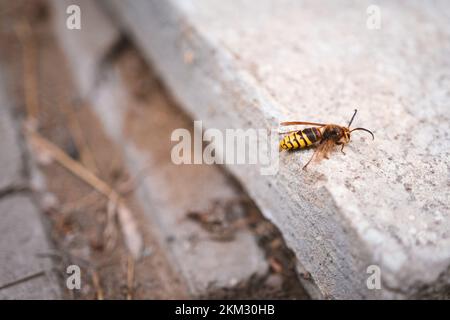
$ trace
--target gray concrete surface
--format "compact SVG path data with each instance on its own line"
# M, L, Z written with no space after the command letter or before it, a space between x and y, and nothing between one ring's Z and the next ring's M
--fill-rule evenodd
M166 249L174 267L181 273L193 296L200 297L234 288L238 285L245 285L255 278L267 276L268 266L261 248L259 248L253 235L247 228L238 229L233 238L224 241L215 239L213 235L187 217L188 212L203 212L211 209L216 199L224 202L239 198L239 191L219 168L210 166L177 166L171 163L169 138L172 130L181 127L191 127L190 122L173 107L159 91L152 92L150 100L141 100L133 95L117 61L108 61L112 63L104 70L109 70L87 98L98 115L108 133L124 152L128 171L133 175L144 176L136 189L140 202L148 217L159 226L157 232L161 243ZM109 29L112 25L92 1L59 1L53 1L55 29L63 48L67 52L76 82L82 88L98 76L90 72L85 61L97 61L99 65L110 52L95 41L86 42L90 37L84 35L95 35L102 39L101 43L110 43L110 50L119 38L119 32L109 30L105 35L97 30ZM70 3L79 3L82 12L89 11L94 20L83 18L83 26L81 31L70 31L65 28L65 7Z
M84 46L84 50L92 50L92 55L84 56L84 60L79 60L77 64L78 74L84 78L80 78L80 91L83 96L91 94L95 89L102 77L101 71L103 61L101 61L114 44L120 35L118 29L109 20L105 19L102 13L98 10L92 9L96 6L94 2L90 0L85 0L69 1L64 0L60 1L51 1L54 10L59 13L56 17L58 31L63 32L65 36L69 37L71 41L65 41L66 45L79 45ZM75 29L70 30L65 26L69 15L65 12L70 5L78 5L81 10L81 30ZM82 48L67 47L66 53L69 58L73 60L77 59L77 54Z
M308 173L301 170L313 150L280 154L280 172L275 176L261 176L257 166L229 166L230 171L239 179L264 212L280 229L288 244L296 253L301 271L312 274L311 292L318 297L343 298L404 298L448 295L450 280L450 187L449 183L450 111L449 87L450 83L450 7L447 1L407 1L401 2L377 1L381 16L380 29L367 28L369 1L276 1L167 1L103 1L105 7L119 20L156 68L177 99L194 119L202 119L206 128L274 128L282 120L300 120L346 124L354 108L360 109L354 124L375 131L375 142L363 134L354 134L345 156L337 152L330 159L310 167ZM383 289L370 291L366 285L368 265L380 266Z
M27 188L27 180L25 174L25 165L22 155L23 142L18 135L19 123L15 121L11 115L12 108L11 101L6 94L4 79L0 77L0 179L1 183L0 194L0 299L57 299L62 297L58 281L55 277L52 261L44 255L51 253L51 249L39 210L32 200L31 196Z
M58 281L54 273L52 261L49 260L49 255L52 251L42 224L39 211L27 195L18 194L0 198L0 214L1 218L0 231L0 299L56 299L61 298L61 294Z
M0 110L0 148L1 152L0 161L0 194L11 191L16 188L20 188L24 186L23 167L22 156L17 133L14 127L14 123L11 114L10 105L7 97L5 93L4 82L3 76L0 74L0 101L2 104Z

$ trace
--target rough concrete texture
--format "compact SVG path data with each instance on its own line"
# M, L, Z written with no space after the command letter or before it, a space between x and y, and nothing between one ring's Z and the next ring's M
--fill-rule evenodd
M10 195L0 200L0 214L1 218L0 231L0 299L57 299L61 297L60 289L52 267L52 263L49 259L51 251L42 223L39 216L39 212L28 196L24 195Z
M188 218L188 212L205 212L212 209L215 201L219 200L224 202L239 198L239 191L217 167L207 166L175 166L170 159L170 135L173 129L192 126L178 111L174 109L160 93L152 93L150 100L139 100L131 94L126 80L120 67L115 63L109 66L110 72L100 81L90 97L90 101L106 129L116 143L122 147L130 174L143 176L136 189L140 202L148 217L158 224L161 242L166 249L175 268L179 269L193 296L204 296L245 284L255 277L264 277L269 269L262 250L258 246L251 232L247 228L238 229L233 238L226 241L215 240L210 233ZM97 75L86 75L86 68L78 66L86 61L101 61L109 52L103 52L103 56L97 56L102 51L95 47L95 42L85 45L83 34L95 33L98 37L104 37L94 27L102 24L110 26L106 16L100 19L101 11L97 12L95 21L83 20L84 27L76 37L71 37L72 32L60 26L64 22L65 12L61 10L60 1L54 1L55 29L64 49L70 52L69 56L76 82L82 87L85 80ZM89 4L79 1L82 12L98 10L92 2ZM120 38L114 37L105 40L113 45ZM108 36L119 33L109 32Z
M345 155L337 152L328 160L310 166L307 172L301 170L313 150L280 154L280 172L275 176L260 176L257 166L229 166L266 215L280 228L288 244L295 252L303 269L312 275L319 296L334 298L401 298L447 294L450 282L450 222L449 211L450 83L450 6L447 1L424 2L412 1L399 3L377 1L381 16L380 30L366 28L368 1L325 2L309 1L217 1L206 0L185 1L104 1L105 7L114 12L157 69L178 100L195 119L202 119L206 128L272 128L285 119L346 124L356 107L359 111L353 126L362 126L375 131L375 142L362 133L355 133ZM382 290L368 290L366 268L373 264L381 268Z
M61 292L52 269L53 263L46 256L51 250L37 206L32 202L29 194L25 191L26 181L24 174L26 165L22 158L22 152L23 142L19 139L18 128L19 123L14 120L11 114L12 110L11 101L6 93L5 84L0 76L0 209L0 299L55 299L61 297Z
M85 48L79 48L67 47L66 53L72 61L77 59L77 53L82 49L94 51L92 55L86 56L77 65L78 73L83 77L80 81L80 91L84 96L92 93L101 79L102 60L118 38L118 29L111 24L109 20L104 19L102 12L96 9L96 5L94 1L88 0L79 0L75 1L63 0L58 1L52 1L53 10L59 14L55 15L57 31L62 33L65 37L69 37L69 41L65 41L65 45L81 45ZM68 29L66 25L69 14L65 11L72 5L78 5L81 10L81 30L75 29Z
M0 73L0 148L1 152L0 161L0 194L14 189L15 188L23 187L23 163L21 158L22 156L17 133L14 127L14 122L11 115L11 103L5 93L3 79L2 75Z

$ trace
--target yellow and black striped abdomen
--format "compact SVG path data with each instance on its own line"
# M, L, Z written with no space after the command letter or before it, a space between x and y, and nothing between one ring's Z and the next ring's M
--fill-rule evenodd
M320 130L317 128L313 127L311 128L307 128L303 130L291 133L283 138L280 143L280 148L290 150L292 150L300 148L304 148L313 144L321 140L322 136Z

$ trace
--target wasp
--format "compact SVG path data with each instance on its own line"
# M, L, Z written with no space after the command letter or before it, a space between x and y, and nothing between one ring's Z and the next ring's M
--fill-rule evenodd
M351 132L361 130L369 133L374 140L374 134L369 130L365 128L355 128L350 130L350 127L357 113L356 108L347 127L334 124L326 124L310 122L294 121L284 122L280 123L281 126L302 125L309 125L314 126L300 130L296 130L285 132L283 133L289 133L280 142L280 152L282 149L289 150L293 150L301 148L305 148L314 145L317 147L310 159L303 167L304 171L315 156L317 161L323 158L328 159L328 154L331 152L335 145L341 145L341 151L345 156L344 146L350 142L350 136Z

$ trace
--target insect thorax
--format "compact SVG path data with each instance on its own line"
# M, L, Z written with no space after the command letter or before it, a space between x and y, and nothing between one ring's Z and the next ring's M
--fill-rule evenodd
M328 125L323 128L323 139L330 139L336 141L340 140L344 135L344 128L340 126L336 125Z

